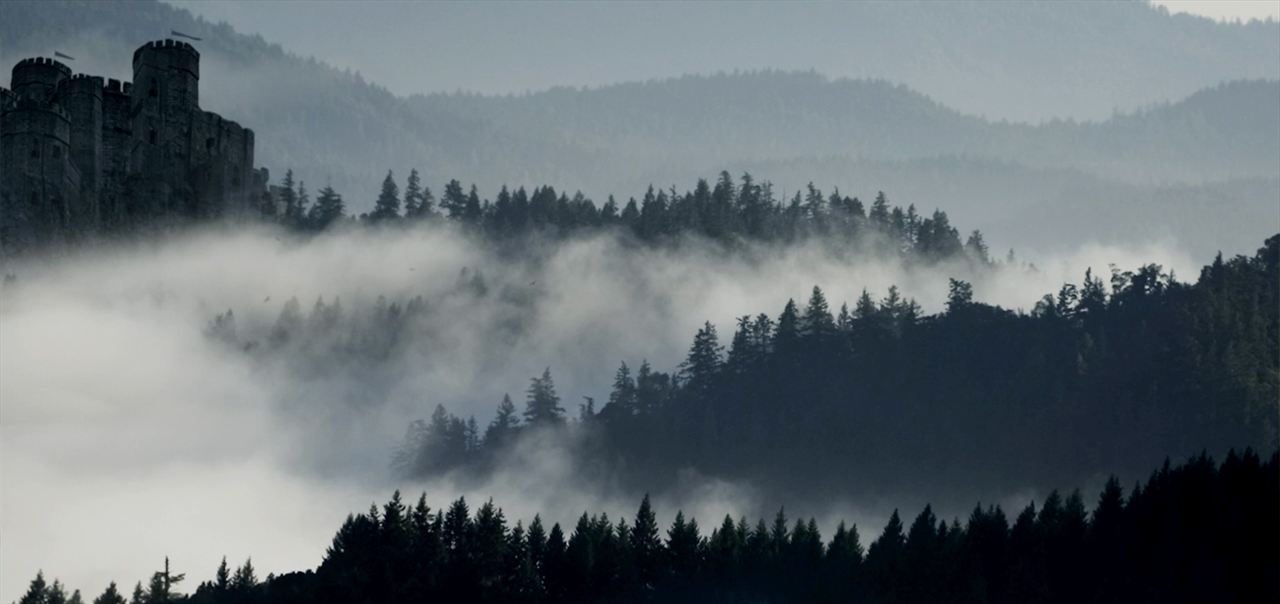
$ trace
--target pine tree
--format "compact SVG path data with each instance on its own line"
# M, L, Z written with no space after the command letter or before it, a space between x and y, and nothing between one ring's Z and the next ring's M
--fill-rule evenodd
M466 198L465 204L463 208L462 220L468 224L479 225L483 213L480 199L475 185L473 184Z
M68 598L65 592L65 587L56 579L49 588L47 592L44 604L68 604Z
M800 322L800 332L803 336L813 338L827 337L834 333L835 327L825 296L818 286L814 286L805 312Z
M973 290L972 285L964 281L953 279L949 279L949 293L946 305L948 315L960 312L969 307L973 304Z
M778 319L773 338L773 348L779 354L788 358L797 351L799 338L799 318L795 300L789 299Z
M216 571L215 576L214 589L219 592L225 592L230 589L231 582L230 572L228 568L226 557L224 555Z
M687 523L683 511L678 511L672 526L668 532L667 547L671 570L677 577L691 577L697 573L701 565L701 555L702 541L696 519L690 519Z
M283 213L282 219L285 225L292 227L298 224L302 216L301 209L298 203L298 198L296 190L296 184L292 170L287 170L279 189Z
M310 198L305 186L305 182L299 180L296 197L296 210L289 222L289 227L298 230L306 230L308 227L308 219L313 209Z
M883 232L888 232L890 225L890 214L886 196L883 191L880 191L873 202L869 213L868 218L873 227Z
M662 545L659 534L659 529L650 502L650 497L646 493L637 512L635 520L630 532L630 542L629 547L635 563L638 580L642 586L655 584L662 572Z
M47 602L49 587L44 578L42 571L38 571L36 577L32 580L26 593L18 600L18 604L44 604Z
M423 195L418 170L412 169L406 183L405 191L403 196L404 214L405 218L419 218L422 210Z
M115 582L111 582L101 595L94 599L93 604L126 604L126 600L119 592Z
M609 404L613 409L612 413L620 413L625 416L630 416L636 413L639 405L638 400L636 384L632 378L628 367L624 360L616 373L612 389L609 398Z
M245 593L250 591L258 585L258 579L250 557L244 564L235 571L230 584L232 590L241 593Z
M308 220L312 229L319 230L326 229L342 218L345 212L344 203L341 196L328 185L320 190L319 195L309 214Z
M525 420L528 424L536 426L551 425L558 425L563 423L564 410L560 405L560 399L555 390L554 384L548 366L540 378L536 377L531 380L531 385L527 392L526 407L524 414Z
M464 219L467 209L468 199L462 188L461 183L455 179L448 182L445 187L441 201L441 206L447 214L447 217L453 220L460 220Z
M681 366L681 374L686 388L701 400L708 400L713 393L722 362L721 356L722 352L714 326L707 322L696 334L685 362Z
M378 221L394 220L400 217L400 206L399 189L394 179L392 171L388 171L382 185L381 191L376 201L373 212L368 215L371 220Z
M484 445L489 448L498 449L508 443L518 427L519 419L516 415L516 410L509 395L504 394L494 419L487 427L484 438Z
M965 244L966 251L971 259L984 265L988 265L992 263L989 253L989 247L985 244L981 231L973 230Z

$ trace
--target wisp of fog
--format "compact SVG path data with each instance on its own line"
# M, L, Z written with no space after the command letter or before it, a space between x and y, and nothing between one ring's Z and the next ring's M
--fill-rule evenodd
M486 424L504 392L519 402L530 378L549 366L570 414L588 396L602 401L619 361L670 370L679 364L697 327L709 320L727 334L741 314L779 313L788 298L802 300L818 284L837 308L866 289L878 298L893 284L932 313L943 307L949 277L973 280L978 300L1024 310L1066 281L1080 282L1085 270L1158 262L1188 278L1199 265L1167 240L1123 246L1083 245L1071 253L1044 258L1023 250L1025 261L979 274L962 265L906 266L902 262L841 257L816 244L747 248L734 253L696 240L662 247L640 246L608 233L568 240L513 258L447 226L408 229L346 229L299 241L268 227L212 228L147 242L105 245L59 255L8 260L0 305L0 491L0 601L14 600L39 568L58 575L73 587L97 592L111 579L129 585L161 566L166 555L196 582L207 578L224 555L233 561L250 557L262 574L315 567L341 519L400 488L410 497L424 490L434 508L464 494L475 503L491 497L515 518L568 522L587 508L630 517L641 494L599 484L578 484L570 455L554 444L523 443L500 472L481 484L456 484L447 478L407 485L388 472L388 461L409 420L427 417L437 404ZM432 306L416 332L429 336L371 371L313 371L212 338L205 333L212 318L230 309L244 338L267 333L290 298L306 309L319 297L358 313L385 302L402 303L418 295ZM727 513L754 515L796 502L767 500L748 485L723 481L683 469L682 488L655 498L661 517L671 518L677 507L711 522ZM801 510L824 521L845 518L877 532L888 515L888 504L869 500ZM482 292L458 293L478 275Z

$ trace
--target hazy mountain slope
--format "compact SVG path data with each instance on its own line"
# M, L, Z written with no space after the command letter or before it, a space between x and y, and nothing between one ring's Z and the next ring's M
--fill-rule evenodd
M468 90L491 94L517 93L560 85L602 85L724 70L815 70L833 77L883 79L905 84L965 113L1033 123L1051 118L1104 119L1114 113L1184 96L1227 79L1280 79L1280 23L1227 24L1166 11L1139 1L1062 0L1022 2L954 1L719 3L328 3L303 12L288 3L243 4L175 0L216 21L225 19L241 30L259 32L293 50L354 68L401 94ZM367 24L381 33L378 37L357 36L340 40L312 32L340 30L349 23Z
M892 159L963 155L1019 162L1035 167L1077 168L1127 182L1144 183L1198 183L1212 179L1276 175L1280 151L1280 81L1237 81L1202 91L1185 100L1163 104L1096 123L1052 122L1037 126L988 121L963 115L903 86L872 80L831 80L813 73L760 72L689 77L584 90L564 88L523 96L435 95L411 99L429 120L433 112L468 116L503 132L520 132L543 141L577 146L626 164L685 166L707 157L730 161L754 161L811 156Z
M751 72L677 78L588 89L560 88L521 96L435 95L403 99L355 75L295 56L277 46L160 3L53 3L7 2L0 4L0 65L58 50L76 57L76 71L128 78L131 52L141 41L164 37L172 28L202 37L202 105L256 129L259 161L278 178L290 167L313 189L331 183L357 212L368 209L387 168L402 178L410 167L422 168L426 182L437 190L448 177L477 183L488 197L502 184L550 184L596 197L639 195L648 184L686 183L724 168L775 181L779 192L793 191L809 180L868 196L883 188L900 203L959 211L967 223L986 230L1004 226L1012 213L1027 218L1014 233L990 232L994 242L1051 246L1081 238L1042 216L1084 203L1110 210L1131 199L1148 200L1150 213L1119 212L1107 223L1114 232L1165 232L1203 253L1221 248L1240 253L1280 220L1268 220L1280 194L1280 84L1276 80L1236 82L1206 89L1188 98L1093 123L1057 121L1039 125L994 122L962 114L904 86L880 80L829 79L812 72ZM1229 27L1165 16L1162 22L1186 24L1188 42L1199 56L1229 57L1255 48L1251 31L1272 26ZM1079 10L1039 7L1035 15L1061 14L1061 27L1081 27ZM898 12L867 8L883 13L877 18L906 28L913 8ZM1160 211L1159 199L1170 190L1180 190L1178 215ZM943 39L921 21L917 39L927 45ZM1140 16L1159 11L1128 6L1105 9ZM1035 22L1021 7L1005 17L1015 22ZM1047 70L1070 81L1081 67ZM1140 24L1128 23L1140 37L1157 35ZM1135 55L1112 57L1117 62L1148 60ZM975 15L991 12L979 4ZM958 24L973 18L956 14ZM1232 238L1241 228L1249 237Z

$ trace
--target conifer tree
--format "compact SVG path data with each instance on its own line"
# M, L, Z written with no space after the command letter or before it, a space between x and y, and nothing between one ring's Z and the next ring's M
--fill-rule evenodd
M28 589L22 597L18 600L18 604L45 604L48 598L49 586L44 578L42 571L38 571L36 576L29 585Z
M819 286L814 286L805 312L800 322L800 332L806 337L826 337L835 332L835 326L825 297Z
M296 184L292 170L287 170L279 188L280 196L280 202L283 209L283 214L282 218L284 223L291 227L295 226L300 220L302 216L302 212L298 202L298 198L296 190Z
M403 197L404 213L405 218L419 218L422 211L423 195L419 174L417 169L412 169L407 179L405 190Z
M563 423L564 410L560 405L560 399L557 393L548 367L540 377L536 377L531 380L531 385L527 392L526 407L524 414L525 420L528 424L536 426L551 425L558 425Z
M343 217L345 212L344 204L341 196L331 186L326 186L320 190L316 202L311 208L308 221L314 230L323 230L328 228Z
M505 394L499 405L494 419L487 427L484 438L485 446L498 449L508 443L518 427L519 419L516 414L516 410L509 395Z
M370 220L379 221L393 220L400 217L400 205L399 190L394 178L392 171L388 171L383 183L373 211L369 216Z
M126 604L126 600L119 592L115 582L111 582L101 595L93 600L93 604Z
M696 334L687 357L681 368L681 374L685 385L698 399L707 400L711 396L722 364L722 348L719 344L717 334L714 326L707 322Z
M455 179L449 181L446 185L441 200L441 207L445 210L447 217L453 220L464 220L467 210L468 199L463 190L460 182Z

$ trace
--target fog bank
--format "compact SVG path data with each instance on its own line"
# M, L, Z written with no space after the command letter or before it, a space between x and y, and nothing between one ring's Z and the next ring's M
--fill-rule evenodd
M672 370L682 359L696 328L706 319L717 325L726 344L736 316L766 312L775 317L789 297L802 301L816 283L836 308L866 289L878 298L894 283L931 313L942 309L949 277L972 279L977 300L1025 310L1067 280L1079 282L1087 266L1106 275L1108 262L1124 268L1157 261L1188 280L1208 258L1188 258L1172 240L1119 247L1089 244L1052 258L1021 250L1021 262L981 275L962 265L911 268L894 261L839 258L815 244L779 248L753 247L733 255L693 240L671 249L636 247L608 234L574 240L509 259L446 227L414 230L349 230L298 242L270 229L212 230L171 236L159 242L109 246L59 256L8 261L2 272L12 275L0 296L0 602L16 599L39 568L92 595L112 580L129 584L150 575L170 555L177 571L190 573L186 591L210 576L223 554L235 563L251 555L260 574L315 567L345 514L385 500L396 486L412 496L425 489L434 508L464 493L475 505L492 496L511 522L541 512L546 520L570 522L586 509L631 517L640 496L605 485L577 485L571 459L553 444L520 455L488 483L463 485L447 478L427 484L397 484L385 467L409 420L426 417L438 403L486 424L504 392L521 404L528 379L550 366L564 405L573 416L584 395L604 401L616 366L648 359L657 370ZM402 352L370 367L344 366L335 371L312 372L314 360L246 352L205 335L210 319L230 308L242 339L268 337L285 301L296 296L305 314L317 298L339 299L349 314L371 313L380 295L399 304L421 295L429 307ZM681 487L656 499L664 523L682 506L709 529L726 514L770 514L782 505L827 523L841 517L859 523L865 543L877 535L893 505L914 514L911 501L825 502L805 508L688 470ZM470 286L477 272L483 277L482 294ZM1031 492L998 495L1023 501Z

